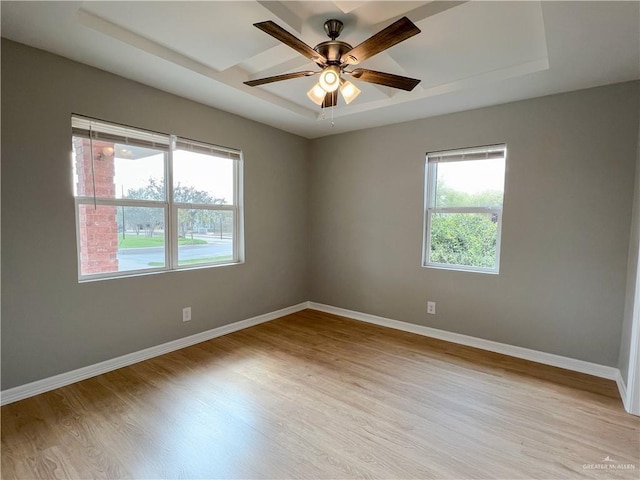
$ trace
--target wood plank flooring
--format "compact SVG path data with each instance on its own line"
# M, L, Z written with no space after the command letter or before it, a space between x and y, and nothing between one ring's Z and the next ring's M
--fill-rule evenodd
M309 310L304 311L2 407L2 479L56 478L447 478L640 478L640 419L624 412L614 382Z

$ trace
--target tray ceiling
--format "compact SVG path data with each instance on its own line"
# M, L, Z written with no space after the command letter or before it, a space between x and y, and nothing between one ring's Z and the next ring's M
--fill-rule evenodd
M116 1L110 2L2 2L2 36L76 60L187 98L311 138L565 91L640 78L640 10L638 2L413 2L331 1L139 2ZM245 80L301 70L318 70L316 65L254 27L253 23L271 19L313 47L327 38L322 27L327 18L339 18L345 25L340 39L354 46L402 16L407 15L423 32L362 63L362 67L423 79L412 93L359 82L362 93L350 106L341 102L322 116L319 108L307 99L306 93L316 81L307 77L251 88L242 84Z

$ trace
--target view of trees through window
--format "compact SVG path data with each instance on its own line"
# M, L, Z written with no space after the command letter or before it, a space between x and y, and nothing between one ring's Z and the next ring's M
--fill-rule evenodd
M431 229L430 260L435 263L493 268L495 262L498 230L497 215L493 213L434 213L431 219ZM439 182L437 188L438 195L437 202L440 207L459 207L493 205L502 205L503 192L494 190L487 190L476 193L467 193L454 190L443 185Z
M504 179L505 167L504 148L493 153L494 158L486 158L487 152L475 150L467 153L467 158L460 159L460 152L452 151L449 156L442 155L428 163L427 174L427 225L426 239L428 246L425 261L426 265L482 271L497 271L499 259L500 226L504 192Z
M236 194L236 187L239 152L226 154L206 145L179 141L181 148L170 149L171 137L130 129L74 117L73 157L74 187L78 234L79 272L81 278L96 275L102 277L131 272L234 262L238 259L236 237L238 208ZM165 178L169 173L174 185L166 185ZM107 141L118 137L124 141Z
M178 209L178 237L185 238L190 236L193 240L194 233L208 233L215 234L219 239L228 238L232 235L232 217L226 212L213 210L183 209ZM126 216L122 218L119 228L124 224L126 230L135 232L136 236L142 234L147 237L155 237L157 229L164 229L164 219L162 213L154 210L142 207L129 207ZM183 186L179 184L173 190L173 203L188 203L221 205L225 204L225 198L214 198L206 191L196 189L192 186ZM164 180L160 179L149 178L147 185L134 189L129 189L126 194L126 198L138 200L152 200L163 201L165 189Z

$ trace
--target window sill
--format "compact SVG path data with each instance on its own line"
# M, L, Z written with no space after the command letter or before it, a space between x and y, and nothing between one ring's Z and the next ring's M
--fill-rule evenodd
M458 265L434 264L429 263L420 265L424 268L429 268L439 270L445 270L461 272L472 273L477 273L495 275L499 275L499 270L489 269L483 269Z
M152 275L176 273L197 270L201 270L213 268L228 267L245 264L244 260L235 262L215 264L208 264L180 267L171 270L163 269L158 269L143 271L122 272L121 274L105 276L83 277L78 279L78 284L91 283L102 281L123 279L148 276Z

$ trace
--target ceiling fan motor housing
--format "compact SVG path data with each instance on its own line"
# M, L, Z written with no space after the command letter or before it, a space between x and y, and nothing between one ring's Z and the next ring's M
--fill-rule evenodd
M315 46L314 50L324 56L327 60L326 65L341 65L340 59L342 55L352 49L351 45L344 42L338 41L336 39L341 33L343 29L343 22L336 19L329 19L324 24L324 30L331 39L330 41L323 42Z
M340 65L341 61L340 60L343 54L351 50L352 46L345 42L334 40L323 42L314 47L314 50L324 56L327 60L327 65Z

